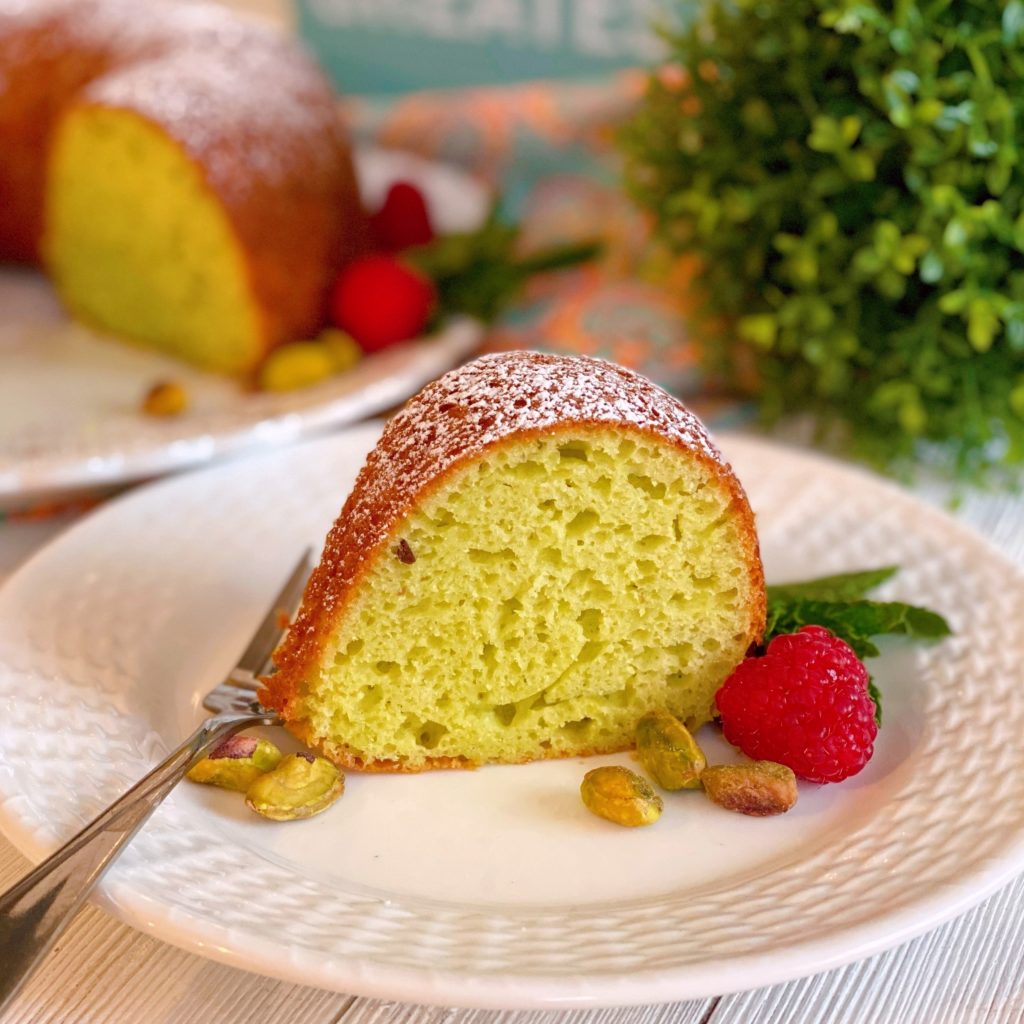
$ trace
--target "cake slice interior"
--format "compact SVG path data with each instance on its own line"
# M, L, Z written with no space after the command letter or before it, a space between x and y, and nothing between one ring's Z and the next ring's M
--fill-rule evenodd
M653 707L668 707L694 729L711 718L714 692L744 654L763 622L763 591L756 542L746 501L715 465L650 432L610 425L574 423L536 436L513 436L446 474L393 529L385 554L371 560L313 671L295 692L287 716L296 732L343 765L366 768L416 770L423 768L628 749L638 717Z
M222 206L207 189L198 167L162 129L132 112L83 103L65 115L54 141L46 211L45 258L64 303L82 320L212 370L237 373L251 366L262 352L264 333L241 252Z

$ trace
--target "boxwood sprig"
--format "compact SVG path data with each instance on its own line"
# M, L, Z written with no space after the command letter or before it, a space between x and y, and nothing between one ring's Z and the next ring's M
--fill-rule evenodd
M706 312L705 349L716 368L756 395L766 419L809 410L824 434L891 468L923 455L973 481L1000 465L1024 462L1024 36L1024 0L999 3L861 0L706 0L690 28L667 30L670 62L652 77L646 99L624 135L628 185L673 248L700 256ZM680 13L693 12L691 0L679 0Z

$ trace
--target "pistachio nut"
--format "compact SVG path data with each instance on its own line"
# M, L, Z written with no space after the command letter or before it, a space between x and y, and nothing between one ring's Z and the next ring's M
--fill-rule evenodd
M650 774L658 785L667 790L698 789L701 784L701 774L706 765L705 755L683 723L664 708L646 713L637 723L635 738L637 759Z
M757 761L752 763L710 766L705 769L701 777L706 794L713 802L726 809L753 816L769 816L784 813L796 804L798 793L795 774L789 767L770 761Z
M189 403L189 396L183 385L175 381L160 381L152 386L146 394L142 403L142 411L147 415L155 417L171 417L179 415L187 410Z
M344 777L338 768L327 759L303 752L285 757L275 769L255 780L246 791L246 804L256 813L273 820L284 821L310 817L323 811L342 795L344 788Z
M646 779L625 767L617 766L604 766L589 771L583 779L580 790L583 803L591 812L616 824L631 827L653 824L661 815L663 803Z
M335 373L347 371L357 364L361 359L363 354L361 348L349 334L337 329L327 328L317 338L325 347L333 362Z
M235 735L222 742L188 771L187 776L193 782L208 784L240 792L246 792L253 781L265 773L277 767L283 755L274 744L267 740L250 736Z
M334 358L326 346L315 340L289 342L271 351L260 368L258 378L260 388L265 391L284 392L311 386L328 378L336 371Z

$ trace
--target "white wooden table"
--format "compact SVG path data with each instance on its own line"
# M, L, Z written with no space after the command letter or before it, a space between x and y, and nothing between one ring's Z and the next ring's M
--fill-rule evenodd
M1024 876L963 917L897 949L846 968L772 988L661 1007L546 1013L468 1011L407 1006L334 994L263 978L201 959L139 934L91 906L85 909L0 1024L194 1024L438 1024L534 1024L556 1020L581 1024L889 1024L1019 1024L1024 1018ZM973 494L954 513L1018 563L1024 564L1024 496ZM0 524L0 581L38 547L67 526L67 521ZM29 863L0 838L0 891L28 870ZM923 485L917 491L933 503L945 500L941 486ZM1021 621L1005 624L1009 630L1024 626L1024 608Z

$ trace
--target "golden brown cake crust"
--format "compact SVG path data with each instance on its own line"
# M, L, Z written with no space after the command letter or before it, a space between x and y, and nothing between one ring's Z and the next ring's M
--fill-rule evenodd
M701 422L677 400L637 373L603 360L512 351L484 357L451 372L426 387L391 420L365 464L326 541L322 559L309 580L299 614L274 659L278 672L264 680L262 700L288 720L291 702L304 679L316 670L325 643L333 633L361 577L382 554L390 554L400 522L460 466L501 445L528 437L548 437L610 426L665 441L703 462L731 495L731 505L746 552L754 597L749 608L751 642L762 636L765 619L764 581L753 514L739 481L713 444ZM339 763L355 766L340 749L331 752ZM376 770L397 770L397 765L377 765ZM427 767L448 767L438 759ZM375 765L359 764L362 769L374 770Z
M364 241L365 229L349 149L333 89L311 59L295 44L270 29L213 5L179 5L131 0L0 0L0 154L0 260L37 261L45 252L45 185L47 157L62 115L83 104L128 111L159 127L193 161L232 225L257 300L266 346L314 333L323 322L328 289L345 257Z
M300 741L341 768L371 774L417 774L421 772L444 769L475 769L482 765L464 757L432 757L412 764L402 759L380 759L368 760L355 754L343 745L327 744L310 735L300 722L289 724L288 728ZM530 763L537 760L551 760L569 757L585 757L618 753L633 748L633 744L582 749L577 748L569 749L548 748L516 761L505 761L501 763Z

